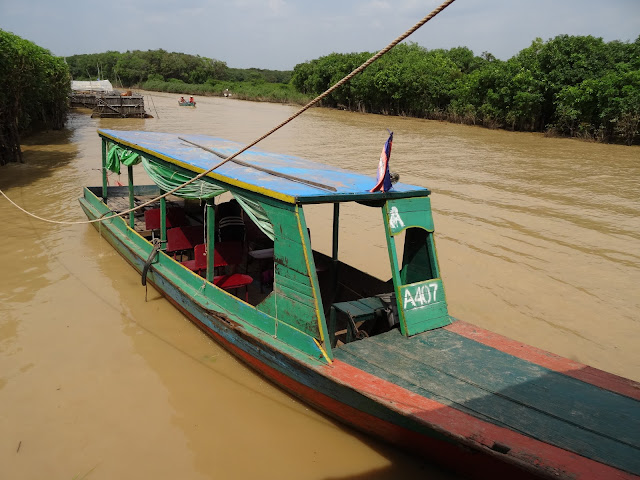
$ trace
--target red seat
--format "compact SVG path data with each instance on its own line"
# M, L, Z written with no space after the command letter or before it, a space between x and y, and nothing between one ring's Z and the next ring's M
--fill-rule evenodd
M227 290L233 290L244 287L246 291L245 295L245 299L248 303L248 286L253 282L253 278L251 276L243 274L239 274L234 274L217 276L213 278L213 283L220 288Z
M186 225L187 223L186 215L184 209L180 208L167 208L166 221L167 228L172 227L177 227ZM159 207L154 209L149 209L144 211L145 227L148 230L156 230L160 228L160 211Z
M192 226L188 226L172 228L167 231L167 243L166 254L175 253L179 251L187 251L194 250L196 245L204 243L204 229L203 225L196 225Z
M199 274L206 272L207 266L206 252L206 248L205 244L199 244L194 247L194 259L181 262L181 264L193 271Z

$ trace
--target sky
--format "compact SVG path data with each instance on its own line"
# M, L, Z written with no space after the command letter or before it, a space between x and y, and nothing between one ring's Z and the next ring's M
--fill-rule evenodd
M211 58L225 62L228 67L291 70L296 65L331 53L376 52L398 37L445 0L110 0L106 2L69 0L0 0L0 28L31 41L58 56L116 51L161 49ZM487 52L502 60L512 57L538 37L547 40L561 34L596 36L606 40L635 41L640 35L640 0L457 0L406 40L430 49L466 46L477 55Z

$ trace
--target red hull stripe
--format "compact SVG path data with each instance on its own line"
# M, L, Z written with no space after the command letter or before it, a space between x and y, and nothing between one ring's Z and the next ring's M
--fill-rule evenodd
M640 401L640 384L631 380L591 367L516 341L495 333L483 329L463 321L458 320L444 328L460 335L496 349L521 359L526 360L551 370L616 393L635 399Z
M583 479L602 479L606 478L631 479L638 477L615 468L507 429L478 419L468 414L413 393L403 388L366 373L337 359L332 366L324 367L331 370L332 377L397 410L407 417L412 417L440 432L447 433L455 441L468 446L473 446L490 454L502 455L491 450L495 443L506 445L511 448L508 456L523 464L530 464L540 472L563 477L566 473L570 478Z
M476 476L485 476L478 468L486 467L489 471L506 472L511 468L504 456L491 448L496 442L511 448L508 454L514 469L516 464L530 472L561 479L588 480L614 479L631 480L639 477L498 426L485 422L465 413L419 395L337 360L330 365L321 367L321 373L341 384L375 400L407 417L412 418L451 439L450 445L391 423L345 404L297 381L252 356L199 321L172 298L166 297L178 308L228 350L268 378L296 396L337 418L364 431L423 454L427 457L437 459L457 470ZM462 450L456 444L474 447L487 455L477 455L472 451Z

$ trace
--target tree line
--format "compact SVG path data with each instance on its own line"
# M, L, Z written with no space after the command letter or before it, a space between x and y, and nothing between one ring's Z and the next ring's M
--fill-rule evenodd
M220 82L243 82L248 81L274 83L289 83L292 71L281 71L252 68L248 69L229 68L225 62L200 56L166 51L162 49L143 51L137 50L124 52L110 51L103 53L74 55L66 58L73 80L108 79L115 85L126 87L141 85L148 80L161 81L178 81L193 85Z
M640 35L634 43L615 41L606 43L600 37L560 35L546 42L538 39L507 61L498 60L488 52L476 57L467 47L428 50L415 44L402 44L393 49L346 85L323 100L324 105L366 112L446 120L513 130L542 132L632 144L638 141L640 121ZM294 68L291 84L301 92L317 96L373 55L369 52L346 54L333 54L298 65Z
M6 31L0 29L0 166L10 162L22 161L22 153L20 147L20 139L22 135L45 129L60 129L64 126L68 110L68 98L70 91L70 78L67 66L62 58L53 56L49 51Z
M355 111L445 120L522 131L531 131L631 144L640 142L640 36L633 42L605 41L591 36L560 35L545 42L539 39L508 60L503 61L486 52L478 57L467 47L429 50L412 43L398 45L350 82L324 99L322 105ZM109 79L117 86L206 95L221 95L227 88L237 98L302 104L330 87L372 56L371 52L343 54L335 53L296 65L293 71L229 68L225 62L200 56L159 50L116 52L55 57L47 50L8 32L0 31L0 164L21 160L20 136L39 129L62 128L66 119L71 78L78 80L97 78Z

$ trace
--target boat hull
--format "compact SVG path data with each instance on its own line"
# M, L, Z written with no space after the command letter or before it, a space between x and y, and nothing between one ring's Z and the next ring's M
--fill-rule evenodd
M196 301L179 280L182 276L193 274L174 261L172 265L152 266L146 279L195 324L226 349L262 375L286 391L330 416L359 430L441 464L461 474L478 478L638 478L633 475L484 421L436 401L420 397L414 393L338 360L329 364L321 359L315 359L287 348L271 335L259 331L246 324L228 307L218 306L215 298L207 304ZM142 272L152 245L142 249L140 240L121 218L94 224L101 234L138 272ZM80 202L88 218L95 219L104 214L108 207L86 188ZM239 313L251 307L236 298ZM215 293L225 299L229 294L220 290ZM509 450L502 448L506 441Z

